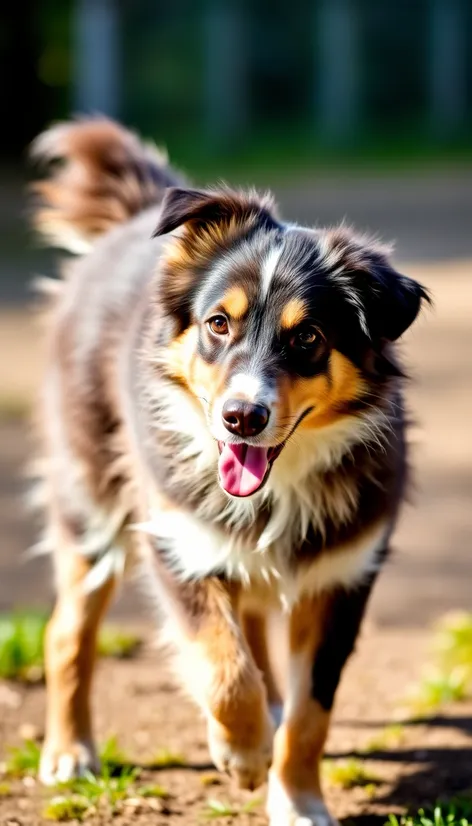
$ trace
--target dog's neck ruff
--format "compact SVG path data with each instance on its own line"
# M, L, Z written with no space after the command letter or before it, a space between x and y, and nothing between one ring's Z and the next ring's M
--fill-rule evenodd
M320 546L325 544L328 524L340 529L354 518L358 506L359 490L356 480L343 472L341 466L355 446L383 438L385 414L378 411L377 418L347 419L318 431L299 431L290 439L275 463L267 483L261 491L248 498L232 497L223 492L218 482L218 447L208 428L202 407L185 390L167 381L164 393L161 386L149 395L147 407L155 456L151 465L157 469L147 489L149 519L138 527L155 538L156 548L164 553L173 570L184 578L221 573L249 584L253 580L277 581L286 576L292 550L302 545L310 535L316 535ZM167 504L163 508L161 494L163 486ZM173 507L174 491L177 498Z

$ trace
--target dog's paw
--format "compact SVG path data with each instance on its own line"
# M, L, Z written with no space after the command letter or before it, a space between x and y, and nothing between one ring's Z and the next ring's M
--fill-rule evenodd
M92 744L83 742L75 742L65 746L58 747L51 743L46 742L42 751L39 770L39 779L45 785L50 786L70 781L75 778L82 777L89 773L95 774L99 773L99 761Z
M239 787L243 789L254 790L266 781L272 757L273 727L272 720L268 716L265 725L264 734L260 744L256 747L248 748L234 740L228 731L211 717L208 724L208 738L209 748L212 760L218 769L229 773L236 781Z
M290 793L283 786L275 773L271 771L269 777L269 784L267 802L267 813L269 817L269 826L338 826L338 822L330 814L323 800L318 796L311 793L303 792Z

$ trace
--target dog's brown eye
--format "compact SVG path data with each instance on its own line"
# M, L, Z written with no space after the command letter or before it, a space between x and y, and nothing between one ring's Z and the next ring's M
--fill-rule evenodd
M324 337L323 337L318 328L311 324L299 328L299 329L293 337L290 342L293 347L300 349L308 349L312 348L322 341Z
M208 321L208 325L211 332L217 335L227 335L229 331L227 319L222 315L217 315L212 318Z

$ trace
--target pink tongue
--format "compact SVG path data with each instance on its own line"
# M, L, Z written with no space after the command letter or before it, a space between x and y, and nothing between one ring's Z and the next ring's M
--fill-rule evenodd
M219 471L221 483L225 491L234 496L248 496L258 490L264 479L268 465L267 454L269 449L245 444L236 444L224 443L219 460Z

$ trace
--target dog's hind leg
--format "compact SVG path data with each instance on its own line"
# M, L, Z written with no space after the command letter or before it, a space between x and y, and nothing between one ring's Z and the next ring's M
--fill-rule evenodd
M40 780L49 785L66 781L87 771L97 772L98 763L92 737L89 697L95 658L97 630L114 588L114 575L109 575L101 582L94 583L93 589L88 588L86 579L92 568L93 563L80 554L74 540L72 531L62 524L57 532L57 540L60 546L56 550L57 601L46 632L45 649L47 693L47 712L46 735L40 766Z

